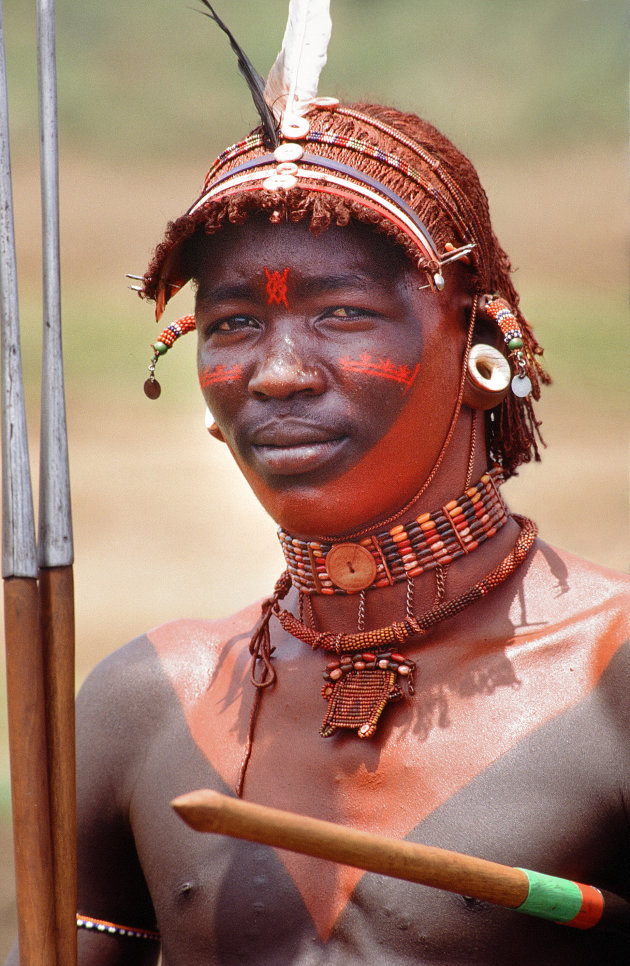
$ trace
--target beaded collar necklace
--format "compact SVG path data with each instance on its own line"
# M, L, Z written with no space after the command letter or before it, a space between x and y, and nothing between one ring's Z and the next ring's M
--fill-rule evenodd
M249 647L252 656L251 680L256 690L256 698L252 710L247 741L236 791L242 795L246 771L251 754L255 726L264 690L275 683L276 675L272 662L269 622L274 615L286 631L315 650L320 648L334 653L335 657L325 667L322 694L328 704L320 732L321 737L330 737L340 729L354 730L360 739L374 736L381 715L388 704L404 697L400 684L406 682L408 693L413 695L415 663L399 652L409 639L417 638L439 623L458 614L504 583L525 560L533 547L537 534L536 524L524 517L513 515L521 530L514 547L496 567L467 591L455 598L440 601L424 614L414 615L410 612L409 597L406 617L385 627L354 633L319 632L279 605L292 586L292 577L287 569L277 581L273 595L263 602L261 616L252 636Z
M454 559L472 552L482 543L496 534L507 521L508 511L498 488L503 481L500 468L493 468L463 494L437 510L423 513L408 523L400 524L355 542L304 541L292 536L280 527L278 534L292 583L303 594L350 594L374 588L382 588L404 580L408 581L427 571L446 566Z
M383 627L355 633L336 633L329 631L318 631L299 620L289 611L280 609L276 600L273 612L285 630L314 649L320 648L336 653L336 659L328 663L324 672L322 695L329 703L320 733L322 737L330 737L339 729L356 730L359 738L368 738L374 734L380 717L387 704L403 697L399 682L406 681L409 693L413 695L415 663L397 652L410 638L422 635L435 625L458 614L507 580L524 561L533 546L537 533L537 526L528 518L513 515L522 530L513 548L500 564L466 592L451 600L443 601L421 615L408 614L404 619ZM278 598L285 595L290 585L290 579L286 571L276 586L276 593L283 582Z

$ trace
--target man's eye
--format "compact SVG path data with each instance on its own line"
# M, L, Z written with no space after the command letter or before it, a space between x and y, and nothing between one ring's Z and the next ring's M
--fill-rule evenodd
M353 328L364 326L372 326L374 319L374 312L363 307L353 306L334 306L324 312L321 320L324 324L327 322L334 326L338 322L342 324L341 329L345 328L351 322Z
M230 333L244 330L248 328L257 328L258 324L255 319L247 316L234 316L220 320L211 327L210 334L219 333Z
M353 318L361 314L359 310L347 307L338 307L333 310L329 313L331 317L338 318Z

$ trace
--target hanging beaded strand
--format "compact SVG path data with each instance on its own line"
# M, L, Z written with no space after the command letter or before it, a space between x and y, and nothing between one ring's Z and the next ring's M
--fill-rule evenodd
M160 334L157 340L151 347L155 353L148 367L149 377L144 384L144 391L148 398L157 399L161 393L161 387L155 376L155 367L160 356L165 354L181 336L195 330L196 324L194 314L189 314L168 325Z
M523 350L524 346L522 332L515 314L504 298L494 295L489 298L485 306L486 313L495 321L502 333L513 366L516 371L511 384L512 392L519 398L527 397L532 392L532 383L527 373L527 363Z

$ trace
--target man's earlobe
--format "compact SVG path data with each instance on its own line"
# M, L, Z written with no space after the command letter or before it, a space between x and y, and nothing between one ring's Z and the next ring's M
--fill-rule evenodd
M476 343L471 348L468 356L466 378L463 399L463 404L473 409L482 410L489 410L500 404L506 396L510 386L511 372L509 362L497 348L484 343Z
M205 425L208 433L216 439L222 442L226 442L209 408L206 405L205 420Z

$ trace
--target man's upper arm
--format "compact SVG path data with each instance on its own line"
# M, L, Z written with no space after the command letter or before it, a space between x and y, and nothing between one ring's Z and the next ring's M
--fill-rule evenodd
M156 930L153 906L136 851L130 817L130 803L137 771L137 763L146 753L147 739L145 702L151 700L150 681L145 680L150 653L146 642L137 641L111 656L92 673L81 690L77 703L77 780L78 912L85 916L139 929ZM149 940L92 932L81 928L79 932L79 963L91 966L142 966L157 963L160 943Z

